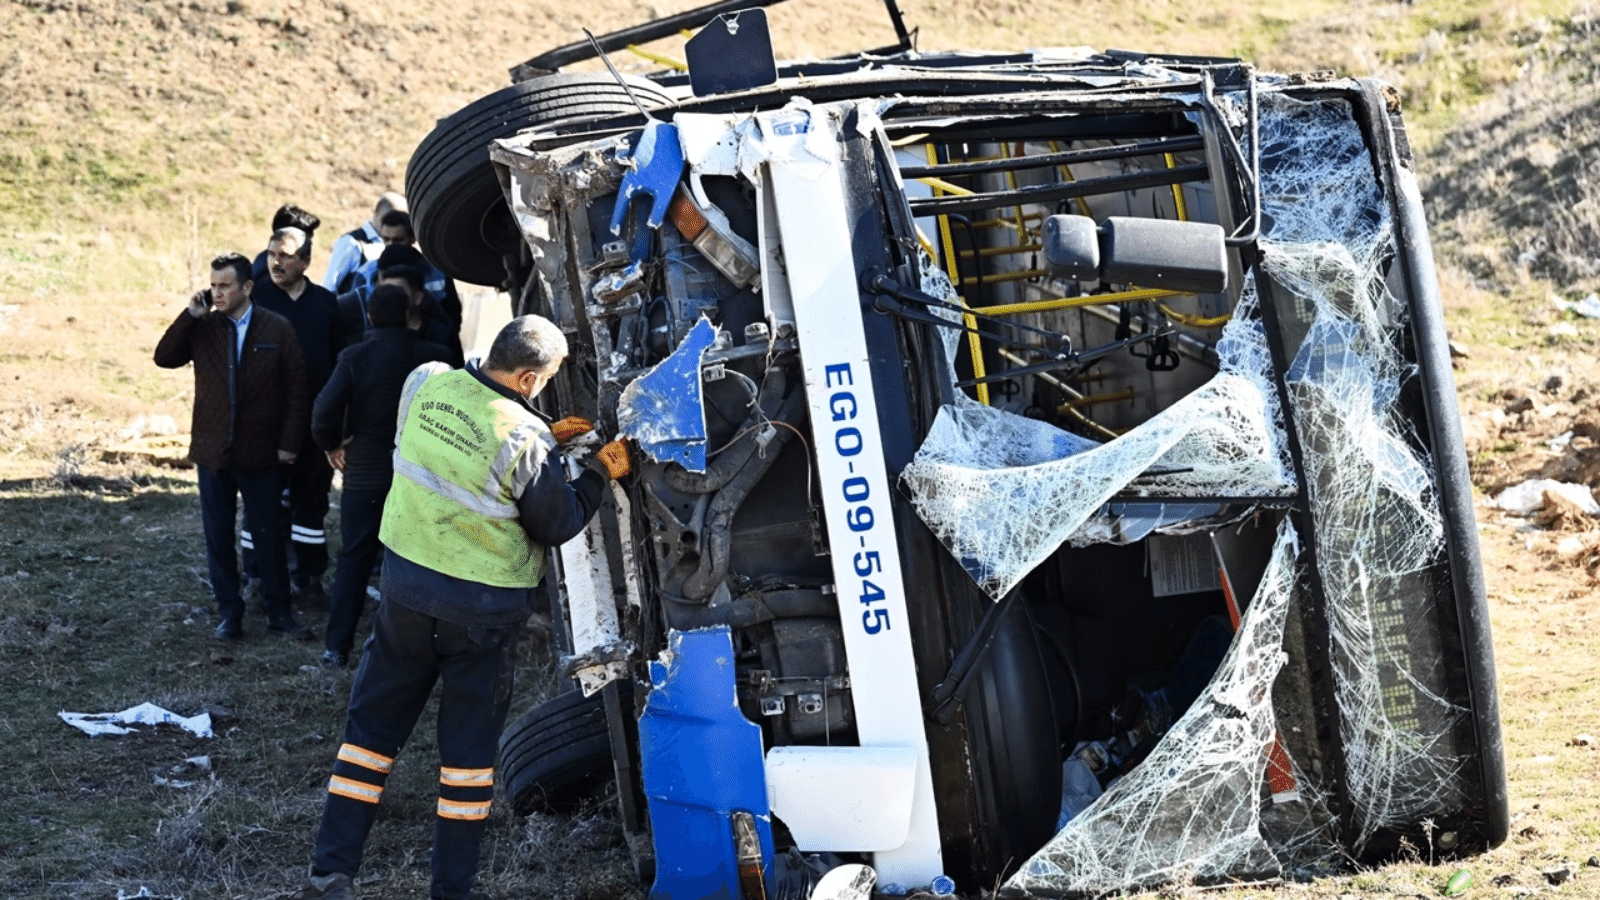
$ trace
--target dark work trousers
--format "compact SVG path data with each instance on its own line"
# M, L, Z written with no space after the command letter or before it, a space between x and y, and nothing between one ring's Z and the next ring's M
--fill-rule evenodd
M242 495L246 526L261 533L276 533L281 530L282 512L280 504L281 478L277 468L259 470L217 469L197 465L203 529L206 543L209 577L220 614L227 621L242 622L244 606L240 593L240 575L234 543L234 531L238 500ZM289 578L282 543L261 547L257 561L262 579L263 595L270 621L278 621L289 616Z
M382 549L378 538L384 503L389 490L388 485L377 489L354 489L347 487L342 492L340 508L341 548L337 558L333 585L330 597L330 610L325 637L325 648L346 657L352 649L356 631L367 596L367 585Z
M292 580L296 586L305 587L325 574L328 560L325 531L325 520L329 507L328 497L332 482L333 470L325 455L308 441L292 464L283 468L288 514L279 533L287 541L292 552ZM253 528L241 533L246 576L258 577L253 555L260 543Z
M313 874L345 873L354 877L395 757L413 729L437 681L442 680L437 729L440 764L440 789L433 842L431 897L446 900L467 900L475 878L493 790L493 768L509 705L519 625L500 628L458 625L413 611L388 598L380 604L352 688L343 740L334 767L315 845Z

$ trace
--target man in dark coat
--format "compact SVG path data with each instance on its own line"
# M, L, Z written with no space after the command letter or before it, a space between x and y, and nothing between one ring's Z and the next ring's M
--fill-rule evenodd
M344 473L340 523L342 544L336 563L322 663L330 667L346 666L365 599L365 588L381 549L378 536L384 503L391 485L398 402L407 376L418 366L431 361L448 361L452 354L446 347L427 342L407 326L408 299L404 291L394 286L379 286L365 304L371 326L367 339L341 351L334 372L314 402L311 434L334 468Z
M242 638L243 605L233 528L239 496L243 497L246 525L266 535L281 531L279 465L292 463L304 442L307 396L302 358L294 329L285 319L251 303L250 261L237 253L217 257L211 264L210 289L195 293L158 342L154 355L155 364L171 369L194 363L195 387L189 458L196 464L210 580L221 618L215 636L225 639ZM302 629L290 614L288 572L281 544L271 541L258 556L270 629L300 636Z
M424 271L428 264L419 251L409 245L390 244L370 266L362 268L360 283L337 297L342 326L348 343L354 343L364 338L366 329L368 295L377 284L388 282L403 288L411 299L406 325L413 330L420 332L424 340L446 346L453 350L452 366L460 367L464 362L461 352L460 319L450 319L436 299L426 290L427 276Z
M331 375L338 353L345 345L334 294L305 277L312 250L311 237L299 228L287 227L275 231L268 246L268 279L254 283L251 298L257 305L285 317L294 328L303 354L308 397L315 398ZM305 601L327 602L322 580L328 561L324 520L328 511L333 469L310 439L307 427L305 442L287 473L290 515L289 539L292 548L291 591ZM249 541L259 550L261 543L252 530ZM309 427L309 408L302 424Z

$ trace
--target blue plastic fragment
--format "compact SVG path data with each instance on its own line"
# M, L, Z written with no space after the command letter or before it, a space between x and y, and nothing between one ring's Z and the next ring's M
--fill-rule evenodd
M633 438L649 456L659 462L676 462L691 472L705 472L707 463L707 436L700 371L701 357L716 339L716 329L703 316L671 355L625 388L618 402L617 413L620 434Z
M763 854L762 866L769 896L773 890L771 864L773 849L760 728L740 714L736 699L733 645L729 628L722 626L689 632L669 631L667 651L650 664L652 687L639 723L642 775L655 851L656 875L650 900L694 900L741 897L731 815L738 810L753 815Z
M631 154L632 168L624 177L615 204L610 228L613 235L619 234L635 195L648 194L652 201L647 224L652 230L660 227L683 173L685 162L676 126L670 123L652 121L645 126Z

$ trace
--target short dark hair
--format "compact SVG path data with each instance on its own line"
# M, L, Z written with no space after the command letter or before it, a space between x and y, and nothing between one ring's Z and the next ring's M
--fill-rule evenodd
M372 327L379 328L401 326L405 325L409 303L409 298L404 290L394 285L379 285L372 292L367 302L367 315Z
M287 227L293 227L298 228L306 233L308 237L320 226L320 219L313 214L293 204L287 204L282 206L277 210L272 219L271 228L275 232Z
M409 265L421 270L424 260L422 254L414 247L406 245L393 244L388 246L380 253L377 263L377 269L381 272L398 265Z
M393 209L384 214L379 221L380 227L392 227L403 226L414 235L415 232L411 217L407 211Z
M425 279L420 269L408 264L398 264L385 268L380 268L378 274L379 281L396 280L403 281L416 291L420 293L425 291Z
M501 372L513 373L526 369L544 373L567 356L568 348L566 337L556 325L548 319L537 315L524 315L511 320L498 333L483 364L485 369Z
M299 242L299 247L295 254L300 259L309 261L312 253L312 239L311 234L295 226L284 226L286 227L275 229L269 243L288 237L296 238Z
M242 286L252 281L252 263L247 257L235 252L229 252L218 255L211 261L210 268L214 271L221 271L230 267L234 270L238 285Z

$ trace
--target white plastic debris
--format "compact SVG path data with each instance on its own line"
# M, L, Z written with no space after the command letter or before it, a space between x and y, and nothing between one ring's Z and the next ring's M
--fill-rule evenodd
M1510 487L1494 498L1494 503L1498 508L1521 515L1532 515L1544 506L1544 494L1548 491L1568 500L1590 515L1600 515L1600 503L1596 502L1589 488L1583 485L1546 479L1533 479Z
M164 786L176 789L185 789L193 786L198 782L191 780L194 775L209 773L211 769L210 756L196 756L185 759L182 763L172 766L166 775L153 773L153 782L158 786ZM190 776L190 778L180 778L176 776Z
M1586 318L1600 318L1600 296L1592 293L1577 302L1566 301L1554 296L1551 298L1554 305L1561 310L1575 313Z
M1562 559L1570 559L1583 553L1589 549L1593 542L1592 538L1587 535L1569 535L1560 539L1556 546L1557 555Z
M183 717L150 703L146 702L119 712L103 713L83 713L62 711L57 714L66 723L92 736L109 735L124 735L136 729L128 726L170 724L181 728L199 737L209 738L214 736L209 712L204 712L192 717Z
M178 433L175 418L169 415L140 415L127 426L118 432L119 440L130 441L149 436L170 436Z
M877 876L871 867L861 864L845 864L828 871L817 884L810 895L810 900L866 900L871 894Z
M148 887L141 885L137 893L129 894L119 887L116 900L181 900L179 896L151 893Z

